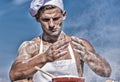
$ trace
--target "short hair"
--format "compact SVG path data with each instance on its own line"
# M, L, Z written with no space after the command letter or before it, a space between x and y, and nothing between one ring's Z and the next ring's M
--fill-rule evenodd
M62 11L60 12L63 13L63 11L58 7L54 5L47 5L43 6L40 8L35 16L36 20L38 21L39 20L39 16L46 10L58 8Z

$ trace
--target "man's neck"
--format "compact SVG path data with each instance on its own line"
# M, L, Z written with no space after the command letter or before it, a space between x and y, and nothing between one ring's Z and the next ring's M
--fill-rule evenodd
M62 31L59 35L55 36L53 36L43 33L42 38L43 40L49 42L49 43L53 43L63 38L63 34L64 35Z

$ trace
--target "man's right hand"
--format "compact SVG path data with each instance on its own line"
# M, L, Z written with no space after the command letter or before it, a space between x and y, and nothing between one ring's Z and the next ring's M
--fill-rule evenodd
M49 50L46 50L45 54L44 52L46 60L49 62L50 62L54 61L58 59L66 54L67 54L67 50L66 49L68 46L69 40L68 42L65 38L64 40L60 40L52 44L48 49Z

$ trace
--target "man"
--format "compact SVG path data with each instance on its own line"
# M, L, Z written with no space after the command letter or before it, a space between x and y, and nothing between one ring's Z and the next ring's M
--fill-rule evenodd
M83 67L84 63L88 64L89 67L97 74L104 77L109 77L111 73L111 68L107 61L97 54L91 44L86 40L81 38L73 37L70 36L65 34L62 30L62 23L66 18L66 13L63 7L63 3L62 0L33 0L31 4L30 11L31 15L36 18L37 22L41 24L43 32L43 34L42 35L35 38L31 41L27 41L23 42L18 51L18 56L14 63L13 64L10 71L10 75L11 81L26 82L26 81L41 82L51 82L51 78L47 75L44 74L40 72L35 69L35 66L37 66L43 70L56 76L72 75L82 77L83 75Z

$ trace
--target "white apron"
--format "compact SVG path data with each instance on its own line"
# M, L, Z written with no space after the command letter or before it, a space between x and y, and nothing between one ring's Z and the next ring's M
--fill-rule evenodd
M62 76L71 75L78 76L77 67L76 68L76 63L73 51L71 46L69 43L68 49L70 53L71 57L71 59L63 60L56 61L47 63L41 68L43 70L54 75L55 76ZM40 72L41 71L37 71L34 75L33 78L33 82L52 82L52 78L49 76ZM43 44L41 39L40 44L40 49L39 53L42 53L43 51Z

